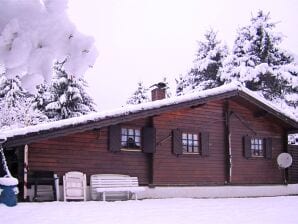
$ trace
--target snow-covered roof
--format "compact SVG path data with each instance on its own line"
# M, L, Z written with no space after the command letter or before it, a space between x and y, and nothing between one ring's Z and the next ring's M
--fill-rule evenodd
M241 95L241 93L253 98L256 102L260 103L273 111L279 115L295 124L296 128L298 127L298 118L294 116L294 114L282 110L256 93L248 89L237 83L231 83L219 87L189 94L156 101L135 105L129 105L122 107L118 109L99 112L86 115L79 117L71 118L63 120L57 121L21 128L3 131L1 134L3 138L7 138L8 140L11 138L44 131L56 130L58 129L72 127L95 122L102 121L108 119L136 114L143 111L147 111L151 110L193 101L198 100L203 100L214 96L218 96L224 94L236 92Z

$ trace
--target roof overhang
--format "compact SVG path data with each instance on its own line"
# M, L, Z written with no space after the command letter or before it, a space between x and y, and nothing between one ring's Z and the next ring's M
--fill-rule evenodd
M43 124L39 125L39 129L33 128L37 126L32 126L32 131L27 126L27 133L20 129L19 133L16 131L14 135L8 133L7 140L4 144L5 147L9 147L27 144L38 141L51 138L92 130L134 120L141 118L153 116L178 109L181 109L201 105L211 101L223 99L228 99L236 96L244 99L259 107L288 125L293 128L289 131L298 129L298 122L294 119L286 115L265 102L264 100L260 100L247 90L242 88L231 88L231 90L220 91L214 94L206 94L200 97L183 100L185 98L179 98L179 100L171 99L167 101L161 100L158 102L152 102L147 104L135 106L134 109L129 108L120 112L108 113L104 116L101 115L104 113L97 113L97 116L93 116L93 119L89 119L88 115L82 116L78 122L61 121ZM63 125L59 125L62 123L66 123Z

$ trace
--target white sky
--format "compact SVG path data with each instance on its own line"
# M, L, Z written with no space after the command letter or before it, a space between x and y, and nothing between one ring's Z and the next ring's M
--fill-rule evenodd
M147 0L69 0L69 12L70 18L76 25L79 31L94 37L99 54L95 67L88 71L85 77L90 87L90 95L94 98L99 110L115 108L124 105L127 99L137 87L137 82L143 81L144 85L149 86L158 82L167 77L169 82L174 86L175 80L180 74L184 74L191 68L197 48L197 41L202 39L206 30L212 27L218 32L219 38L226 42L231 50L237 28L248 24L252 13L255 15L259 8L266 12L270 11L272 21L279 22L276 31L282 32L286 37L282 44L284 48L298 55L298 0L252 0L248 1L238 0Z

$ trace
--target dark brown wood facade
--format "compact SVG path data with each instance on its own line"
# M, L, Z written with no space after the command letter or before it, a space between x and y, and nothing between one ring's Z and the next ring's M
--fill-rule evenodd
M88 183L90 174L97 174L101 173L112 174L125 174L138 177L141 184L145 185L149 183L148 155L141 152L124 152L122 151L114 153L109 151L108 140L108 127L87 131L80 133L70 135L41 141L42 142L34 143L29 145L29 165L31 170L52 170L60 176L63 176L65 172L74 171L80 171L86 173L88 177ZM141 127L147 125L149 119L142 119L122 124L124 125Z
M240 100L237 98L212 100L200 105L177 108L173 110L118 124L124 127L155 127L155 153L133 152L121 151L113 152L109 151L109 126L71 134L39 141L29 144L29 166L31 170L51 170L61 176L66 172L75 170L84 172L88 175L102 173L109 173L126 174L138 177L141 185L162 186L195 186L204 185L245 184L282 184L284 180L283 174L276 164L276 158L278 154L287 150L285 140L288 126L279 120L268 114L255 105ZM189 131L208 134L207 151L202 155L195 154L179 155L173 152L173 130ZM243 140L244 136L255 136L272 139L271 158L245 158ZM228 148L231 147L232 164L230 169ZM227 134L227 129L231 133L229 141Z
M288 171L288 175L289 183L293 184L297 184L298 182L298 145L289 145L288 147L288 151L291 155L293 159L293 163L292 164Z
M286 151L286 132L282 126L269 117L256 115L259 109L255 108L247 109L247 105L242 105L236 102L231 101L230 106L230 110L233 111L230 120L232 143L231 147L232 149L232 183L241 184L264 184L283 183L283 173L278 167L276 159L279 154ZM243 136L254 136L262 138L272 138L272 154L271 158L245 158L243 150Z

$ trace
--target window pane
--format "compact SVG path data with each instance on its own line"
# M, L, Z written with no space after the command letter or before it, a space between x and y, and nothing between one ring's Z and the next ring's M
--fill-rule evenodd
M188 134L188 139L192 139L192 134Z
M198 150L198 146L194 146L193 149L194 152L196 153L200 152Z
M127 129L126 128L122 128L121 131L122 135L126 135L127 133Z
M135 131L135 136L140 136L140 131L141 130L137 129Z
M127 140L127 135L126 137L125 135L121 137L121 141L124 142L128 141Z
M194 146L198 146L198 141L194 141L193 144Z
M198 140L198 135L196 134L194 134L193 137L194 140Z
M140 137L135 137L135 141L136 143L140 143Z
M185 133L182 134L182 139L187 139L187 134Z
M187 140L185 139L183 139L182 142L183 145L187 145Z
M132 129L128 129L128 135L134 136L132 135L134 135L134 130Z
M187 148L187 152L191 152L191 148L188 144Z
M260 138L259 140L259 145L263 144L262 143L262 140Z

